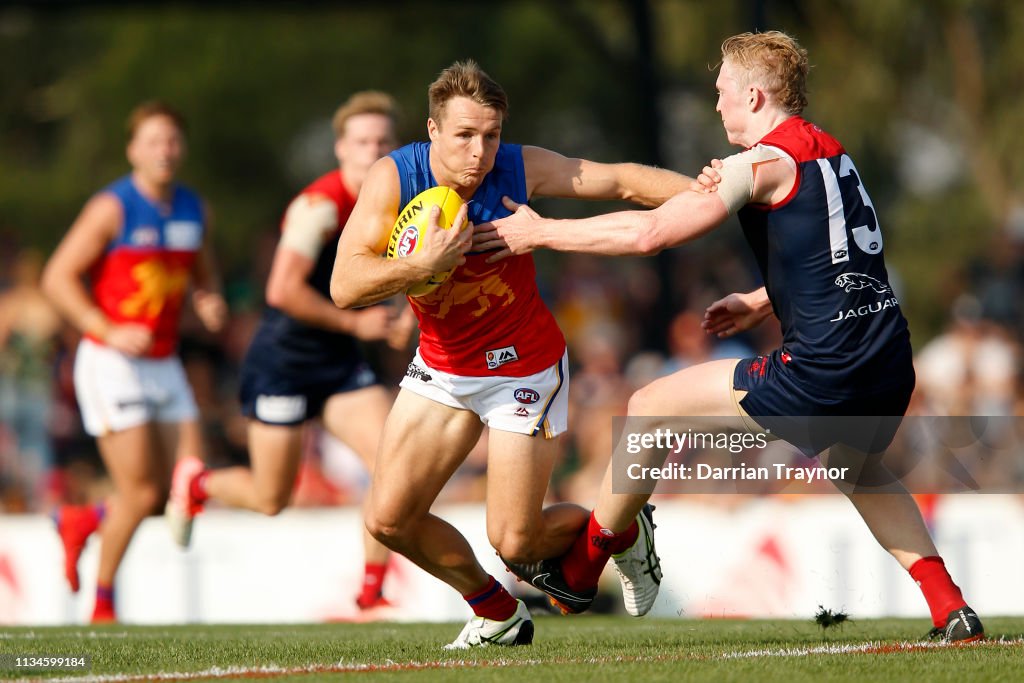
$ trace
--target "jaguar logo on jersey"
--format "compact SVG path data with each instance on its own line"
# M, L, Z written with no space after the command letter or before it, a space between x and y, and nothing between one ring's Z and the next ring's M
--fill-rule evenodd
M485 357L488 370L493 370L507 363L519 360L516 350L514 346L509 346L501 348L485 351Z
M892 289L888 284L870 276L860 273L844 273L836 278L835 285L843 289L848 293L858 290L869 289L879 294L892 294ZM900 306L894 295L882 300L877 300L871 303L852 308L837 311L837 315L828 321L834 323L854 318L858 318L878 313L886 309Z
M527 405L531 405L540 400L540 394L531 388L521 387L523 388L517 388L514 393L514 397L517 402Z
M858 290L869 288L880 294L888 293L892 293L891 287L887 284L877 279L867 275L859 273L844 273L836 278L835 284L843 289L848 293L854 290Z
M398 240L396 252L400 258L406 257L415 251L419 238L418 229L412 226L405 229Z

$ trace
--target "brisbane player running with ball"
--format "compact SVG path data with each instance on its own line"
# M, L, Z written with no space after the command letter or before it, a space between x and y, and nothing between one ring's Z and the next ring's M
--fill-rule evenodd
M532 256L519 256L490 265L486 254L469 252L472 230L439 229L435 207L421 247L405 259L387 260L381 256L400 209L423 190L440 184L455 189L466 203L453 223L488 221L510 213L501 205L504 194L524 203L532 196L627 200L653 207L686 188L693 180L671 172L632 164L603 164L568 158L542 148L501 143L501 133L508 106L505 91L473 62L459 62L444 70L429 89L428 141L405 146L373 165L340 242L330 289L340 308L364 306L409 289L436 274L458 266L441 286L422 296L410 298L421 326L420 344L385 427L367 509L367 526L374 536L462 594L475 614L450 647L459 648L490 644L516 645L532 642L533 626L528 610L480 566L463 534L429 511L434 499L489 425L486 534L507 563L529 562L564 553L587 521L587 511L567 504L541 509L557 452L555 437L565 431L568 383L564 338L538 293Z

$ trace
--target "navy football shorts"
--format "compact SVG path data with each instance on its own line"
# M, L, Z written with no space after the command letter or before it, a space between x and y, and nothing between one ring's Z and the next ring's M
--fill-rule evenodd
M829 396L827 390L808 388L795 382L782 360L780 350L767 355L741 359L734 370L733 383L735 389L748 392L739 404L760 426L797 447L806 455L815 456L835 444L844 444L865 453L881 453L891 444L909 404L916 380L911 367L905 380L893 388L876 393L845 397Z
M326 402L331 396L368 387L380 383L370 365L362 357L323 365L302 365L282 362L271 354L250 349L242 365L240 376L240 399L243 415L267 424L289 426L299 425L320 415Z

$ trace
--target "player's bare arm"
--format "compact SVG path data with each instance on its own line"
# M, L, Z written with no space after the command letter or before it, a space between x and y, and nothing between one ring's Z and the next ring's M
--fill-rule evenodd
M204 326L211 332L219 332L227 321L228 308L222 293L221 281L215 264L209 231L209 212L204 208L204 213L207 217L207 232L192 268L193 284L192 301L195 312Z
M438 226L439 208L433 208L422 248L408 258L391 260L383 258L386 242L399 211L400 183L394 161L384 157L373 165L340 239L331 282L331 295L336 305L345 308L364 306L384 300L437 273L463 264L471 242L472 230L444 230ZM468 209L464 206L456 217L456 221L465 221Z
M316 265L316 261L325 243L337 226L337 207L328 197L302 194L293 201L285 215L281 240L276 248L265 292L266 301L269 305L306 324L323 329L352 335L367 341L374 341L386 338L390 332L392 313L386 308L374 308L363 311L348 311L340 309L313 287L308 280Z
M147 328L136 324L116 324L108 319L92 299L81 279L99 259L110 242L115 238L123 220L121 204L113 194L101 193L89 200L51 257L43 273L42 286L45 294L64 317L83 333L91 334L113 348L130 355L141 355L152 345L152 334Z
M608 200L621 199L649 207L659 206L673 196L691 187L694 179L669 170L632 163L608 164L575 158L569 158L550 150L533 146L522 147L528 196L535 196Z
M734 293L712 303L706 310L701 324L706 333L715 335L720 338L726 338L753 328L760 324L773 315L773 310L765 288L763 287L750 293Z
M748 203L770 204L782 200L795 181L795 164L789 159L762 153L751 156L744 153L730 158L723 169L718 191L712 193L688 190L679 193L659 207L649 211L625 211L582 219L560 220L542 218L530 208L506 200L506 207L514 211L513 215L476 227L475 247L479 249L497 249L488 261L493 262L514 254L528 253L537 248L607 255L650 255L695 239L717 227L731 214Z
M605 214L584 219L559 220L541 217L529 207L506 200L506 206L515 212L511 216L477 226L480 248L499 250L487 260L493 262L514 254L528 253L537 248L604 255L650 255L697 238L721 224L729 214L717 193L709 194L687 191L677 195L658 208L648 211L627 211Z

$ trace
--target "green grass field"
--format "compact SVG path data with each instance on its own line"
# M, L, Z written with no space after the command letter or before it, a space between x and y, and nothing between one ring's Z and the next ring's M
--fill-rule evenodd
M335 680L342 674L362 680L583 681L784 681L788 683L839 681L912 681L916 683L943 681L1021 681L1024 677L1024 618L985 618L989 641L960 647L928 644L920 637L930 626L922 620L853 620L826 632L811 621L670 620L587 616L577 617L537 616L537 635L534 646L447 652L440 647L458 635L460 624L333 624L319 625L123 626L60 628L12 628L0 631L0 661L3 655L92 656L88 671L0 670L0 680L45 679L108 681L161 680L202 680L260 678L309 681Z

